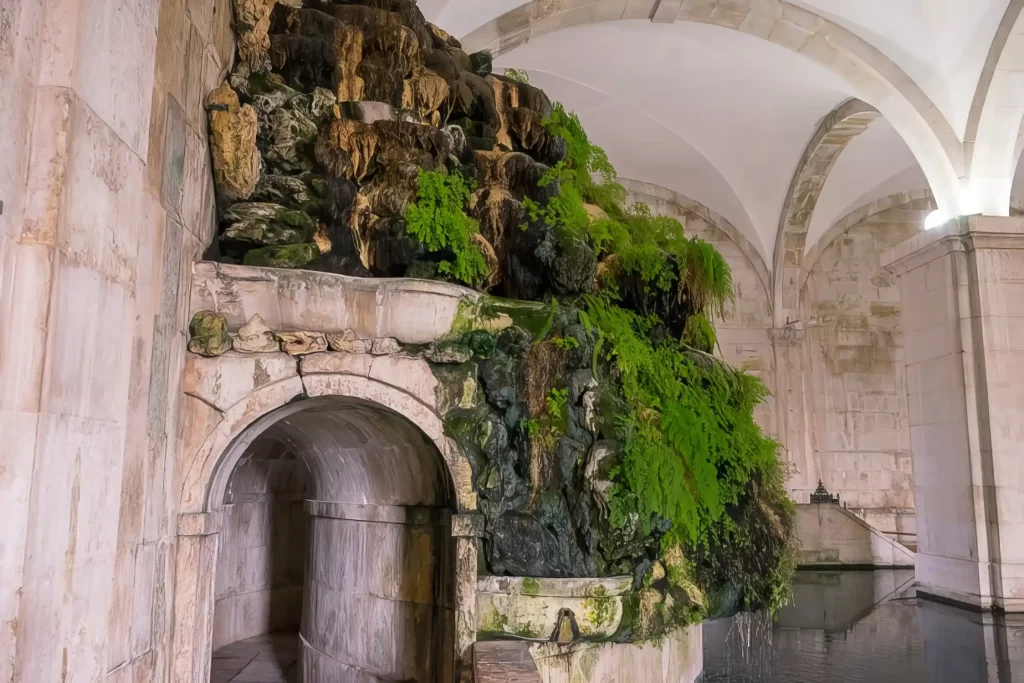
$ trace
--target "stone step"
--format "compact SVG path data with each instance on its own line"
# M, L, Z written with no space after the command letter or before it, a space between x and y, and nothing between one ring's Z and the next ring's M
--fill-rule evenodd
M541 683L541 679L535 662L530 652L529 642L506 640L508 641L485 641L475 643L473 648L474 678L475 683Z

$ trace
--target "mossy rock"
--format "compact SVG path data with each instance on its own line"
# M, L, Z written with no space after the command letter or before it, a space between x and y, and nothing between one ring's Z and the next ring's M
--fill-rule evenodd
M228 332L226 320L223 316L210 311L200 311L193 316L189 326L190 339L188 343L188 350L193 353L204 356L210 357L222 355L231 348L232 342Z
M312 262L320 256L320 251L315 243L305 243L280 246L270 246L252 250L246 253L244 259L245 265L279 268L300 268Z
M493 57L488 51L479 51L469 55L469 59L474 73L480 76L487 76L492 73L493 63Z
M449 340L432 343L424 352L423 356L427 361L437 364L460 364L467 363L473 356L473 350L467 345L457 341Z
M497 344L495 336L486 330L474 330L466 335L463 340L466 345L474 355L480 358L488 358L494 353Z

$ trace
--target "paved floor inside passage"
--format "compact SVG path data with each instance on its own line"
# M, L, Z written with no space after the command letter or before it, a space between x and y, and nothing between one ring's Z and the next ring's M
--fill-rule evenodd
M210 683L298 683L297 653L298 649L298 635L294 633L275 633L262 635L233 643L220 648L213 653Z

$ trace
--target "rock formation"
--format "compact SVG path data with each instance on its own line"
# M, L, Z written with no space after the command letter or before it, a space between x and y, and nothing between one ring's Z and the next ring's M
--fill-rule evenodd
M766 395L760 382L715 360L713 317L722 315L731 298L731 277L722 257L706 243L686 237L679 221L652 216L644 205L629 207L605 153L589 141L578 119L522 78L494 74L488 53L467 54L455 38L427 22L412 0L236 0L239 58L229 77L208 99L220 231L208 257L246 265L321 270L345 275L442 279L502 297L470 301L448 336L426 348L403 348L395 339L359 339L351 332L269 331L256 319L230 338L221 319L197 313L189 349L205 355L279 348L312 364L328 356L342 367L348 354L415 355L427 362L438 383L437 405L449 433L472 463L473 483L486 524L483 553L489 572L502 575L565 577L627 575L635 578L629 613L615 639L646 640L670 628L734 609L741 597L750 608L781 606L792 564L792 517L773 443L753 423L752 407Z

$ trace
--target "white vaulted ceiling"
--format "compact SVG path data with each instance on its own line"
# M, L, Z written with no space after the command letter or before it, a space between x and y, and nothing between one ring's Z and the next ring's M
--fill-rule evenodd
M923 167L934 181L935 154L922 161L922 150L939 150L948 166L946 196L969 173L962 141L975 135L969 121L983 67L995 68L1000 52L989 50L1007 11L1008 0L795 0L792 4L775 0L660 0L469 0L419 0L426 17L459 38L469 36L466 48L497 47L496 67L526 69L532 82L579 114L592 140L605 148L622 176L663 186L708 206L744 232L771 266L781 214L797 164L823 118L850 97L863 99L894 119L878 118L841 153L820 195L808 232L807 249L836 221L868 202L896 193L929 188ZM751 29L724 28L713 23L737 24L728 11L738 5L767 7L811 32L826 27L824 42L795 46ZM930 149L915 132L920 128L937 140ZM709 19L693 8L699 5L720 13ZM910 103L902 110L891 106L897 96ZM876 79L874 87L856 75L863 72ZM837 45L853 57L832 54Z
M821 117L854 93L828 70L788 50L750 36L713 26L687 23L663 24L635 20L575 27L547 34L498 59L497 65L527 69L534 83L578 113L593 140L605 147L621 175L666 187L707 204L742 230L748 230L764 255L771 252L779 215L794 170L808 138Z

